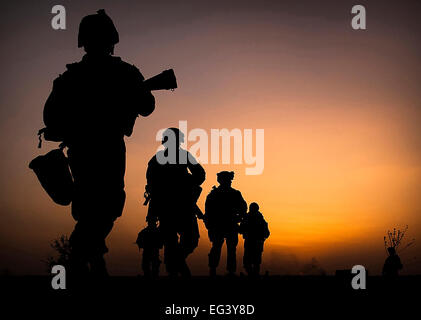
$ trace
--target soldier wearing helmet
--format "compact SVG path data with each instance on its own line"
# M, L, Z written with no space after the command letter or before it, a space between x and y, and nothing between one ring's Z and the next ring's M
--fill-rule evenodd
M113 54L114 45L119 42L119 35L111 19L105 12L106 11L102 9L98 10L97 14L89 15L83 18L81 22L79 27L78 42L78 47L81 48L82 47L87 48L87 51L96 50L108 50Z
M68 148L68 158L74 181L74 190L72 202L72 215L77 222L69 241L72 247L71 270L77 274L90 272L98 276L107 276L105 264L104 255L108 250L104 241L112 228L114 222L122 213L125 200L124 182L125 168L125 147L124 136L130 137L137 117L141 115L145 117L152 113L155 107L155 101L151 92L144 89L142 85L144 78L136 67L123 61L118 57L113 56L115 44L119 43L119 35L111 19L102 9L95 14L86 16L82 20L79 27L78 47L83 47L86 53L81 61L67 65L67 70L54 81L52 91L44 106L45 139L63 142Z
M209 254L209 260L210 276L215 277L217 268L219 264L222 246L226 240L227 247L227 269L229 275L234 275L236 270L236 249L238 242L238 227L247 210L247 205L240 192L230 186L234 177L234 171L222 171L217 174L217 180L220 187L214 187L207 197L205 204L205 220L209 238L212 243L212 247Z
M243 236L244 240L244 248L243 265L249 276L254 277L258 277L260 272L260 266L262 259L262 255L264 247L264 242L270 235L268 224L259 210L259 206L255 201L249 205L249 212L242 221L240 227L240 232Z
M146 191L150 196L149 208L147 218L148 222L159 221L164 243L164 261L167 271L172 278L180 274L184 277L190 277L190 271L186 263L186 259L198 245L199 235L197 217L201 218L201 213L196 204L201 190L200 185L205 181L205 170L188 151L181 148L181 144L184 140L184 134L177 128L168 128L163 133L162 142L164 149L157 152L149 162L146 175L147 181Z

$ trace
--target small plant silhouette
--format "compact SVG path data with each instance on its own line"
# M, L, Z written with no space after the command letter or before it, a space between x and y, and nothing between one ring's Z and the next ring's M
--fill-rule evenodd
M67 266L69 263L69 261L71 253L71 248L68 237L65 235L61 235L60 237L50 242L50 244L51 248L55 250L57 254L57 256L49 256L48 255L47 260L43 261L46 263L48 270L46 271L51 272L52 267L55 265L60 265Z
M404 238L408 229L408 225L402 230L394 228L392 233L392 231L388 230L387 232L387 236L384 236L384 244L386 252L388 252L388 248L392 247L393 248L394 248L396 253L400 253L412 245L415 241L415 239L413 239L405 244L404 246L400 246L404 243L402 241Z

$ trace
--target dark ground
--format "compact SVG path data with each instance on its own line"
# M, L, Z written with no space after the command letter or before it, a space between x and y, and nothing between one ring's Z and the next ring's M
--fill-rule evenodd
M51 277L41 276L21 277L0 277L0 283L2 292L1 309L11 308L14 315L29 314L31 317L40 312L43 319L51 317L57 319L70 316L101 318L106 315L116 319L172 319L176 320L193 319L283 319L287 315L292 319L320 315L342 319L343 315L360 317L368 308L376 314L384 313L391 309L404 311L417 306L421 303L420 294L421 276L402 276L392 285L380 277L367 277L367 290L352 290L350 278L330 276L270 276L256 280L240 277L232 279L221 277L212 280L206 277L194 277L190 280L171 280L165 277L153 281L138 277L111 277L107 283L100 284L91 280L79 289L55 290L51 289ZM254 306L254 313L250 315L209 315L210 304L223 305L250 304ZM196 318L190 315L165 315L165 307L178 306L200 306L201 310ZM419 300L415 305L411 297Z

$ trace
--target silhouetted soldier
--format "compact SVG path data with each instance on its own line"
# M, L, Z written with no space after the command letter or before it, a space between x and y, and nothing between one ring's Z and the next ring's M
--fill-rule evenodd
M227 268L229 275L234 275L236 270L236 247L238 243L238 224L244 216L247 210L247 204L243 198L241 192L231 187L231 184L234 177L234 172L222 171L217 174L217 180L220 185L218 188L214 186L212 190L208 195L205 204L205 220L209 238L212 243L212 247L209 254L209 260L210 276L216 276L216 269L219 264L222 247L226 239L227 251Z
M245 217L240 225L240 232L245 240L244 243L244 248L243 265L249 276L259 276L263 250L265 240L269 237L270 233L268 227L268 225L263 216L259 211L259 207L257 203L254 202L249 205L249 213Z
M160 230L157 226L156 222L150 221L148 224L148 226L140 231L137 238L136 243L140 249L138 250L143 249L142 258L142 269L145 277L149 277L156 278L159 276L159 268L161 263L159 254L159 250L163 248L163 241Z
M395 248L394 247L390 247L386 250L388 250L389 255L386 259L383 268L382 272L383 276L387 277L388 278L396 278L398 277L398 273L403 267L403 266L399 257L396 252Z
M205 172L203 168L188 151L183 150L180 146L184 139L184 134L177 128L169 128L164 131L162 141L165 149L160 151L149 161L146 175L147 179L146 191L150 195L150 199L147 221L159 220L161 233L164 239L164 261L167 271L172 278L180 273L185 277L190 277L190 271L185 260L194 250L198 246L199 233L196 215L200 215L196 202L201 190L200 185L205 181Z
M110 232L117 217L121 216L125 200L124 182L125 166L125 149L124 136L131 136L137 115L147 116L153 112L155 105L154 95L142 88L143 76L136 67L124 62L118 57L112 56L115 44L119 42L119 37L112 21L102 9L97 13L83 18L79 26L78 46L83 47L86 52L81 61L67 65L67 71L54 80L53 89L45 105L44 112L44 122L48 129L48 140L63 141L68 148L68 158L74 180L74 193L72 203L72 214L77 223L70 239L72 250L72 270L79 273L87 270L89 262L91 272L100 276L106 276L107 272L103 255L108 251L104 240Z

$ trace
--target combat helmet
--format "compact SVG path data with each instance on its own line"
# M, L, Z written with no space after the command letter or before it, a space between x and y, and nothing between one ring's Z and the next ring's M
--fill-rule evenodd
M218 173L217 174L217 180L220 181L232 181L234 178L234 172L232 171L222 171Z
M249 206L249 211L252 212L258 212L259 210L259 206L256 202L252 202Z
M119 42L119 35L117 31L111 18L106 14L104 9L100 9L102 10L98 10L96 14L89 15L84 17L81 21L79 26L78 41L78 48L88 45L113 46Z

